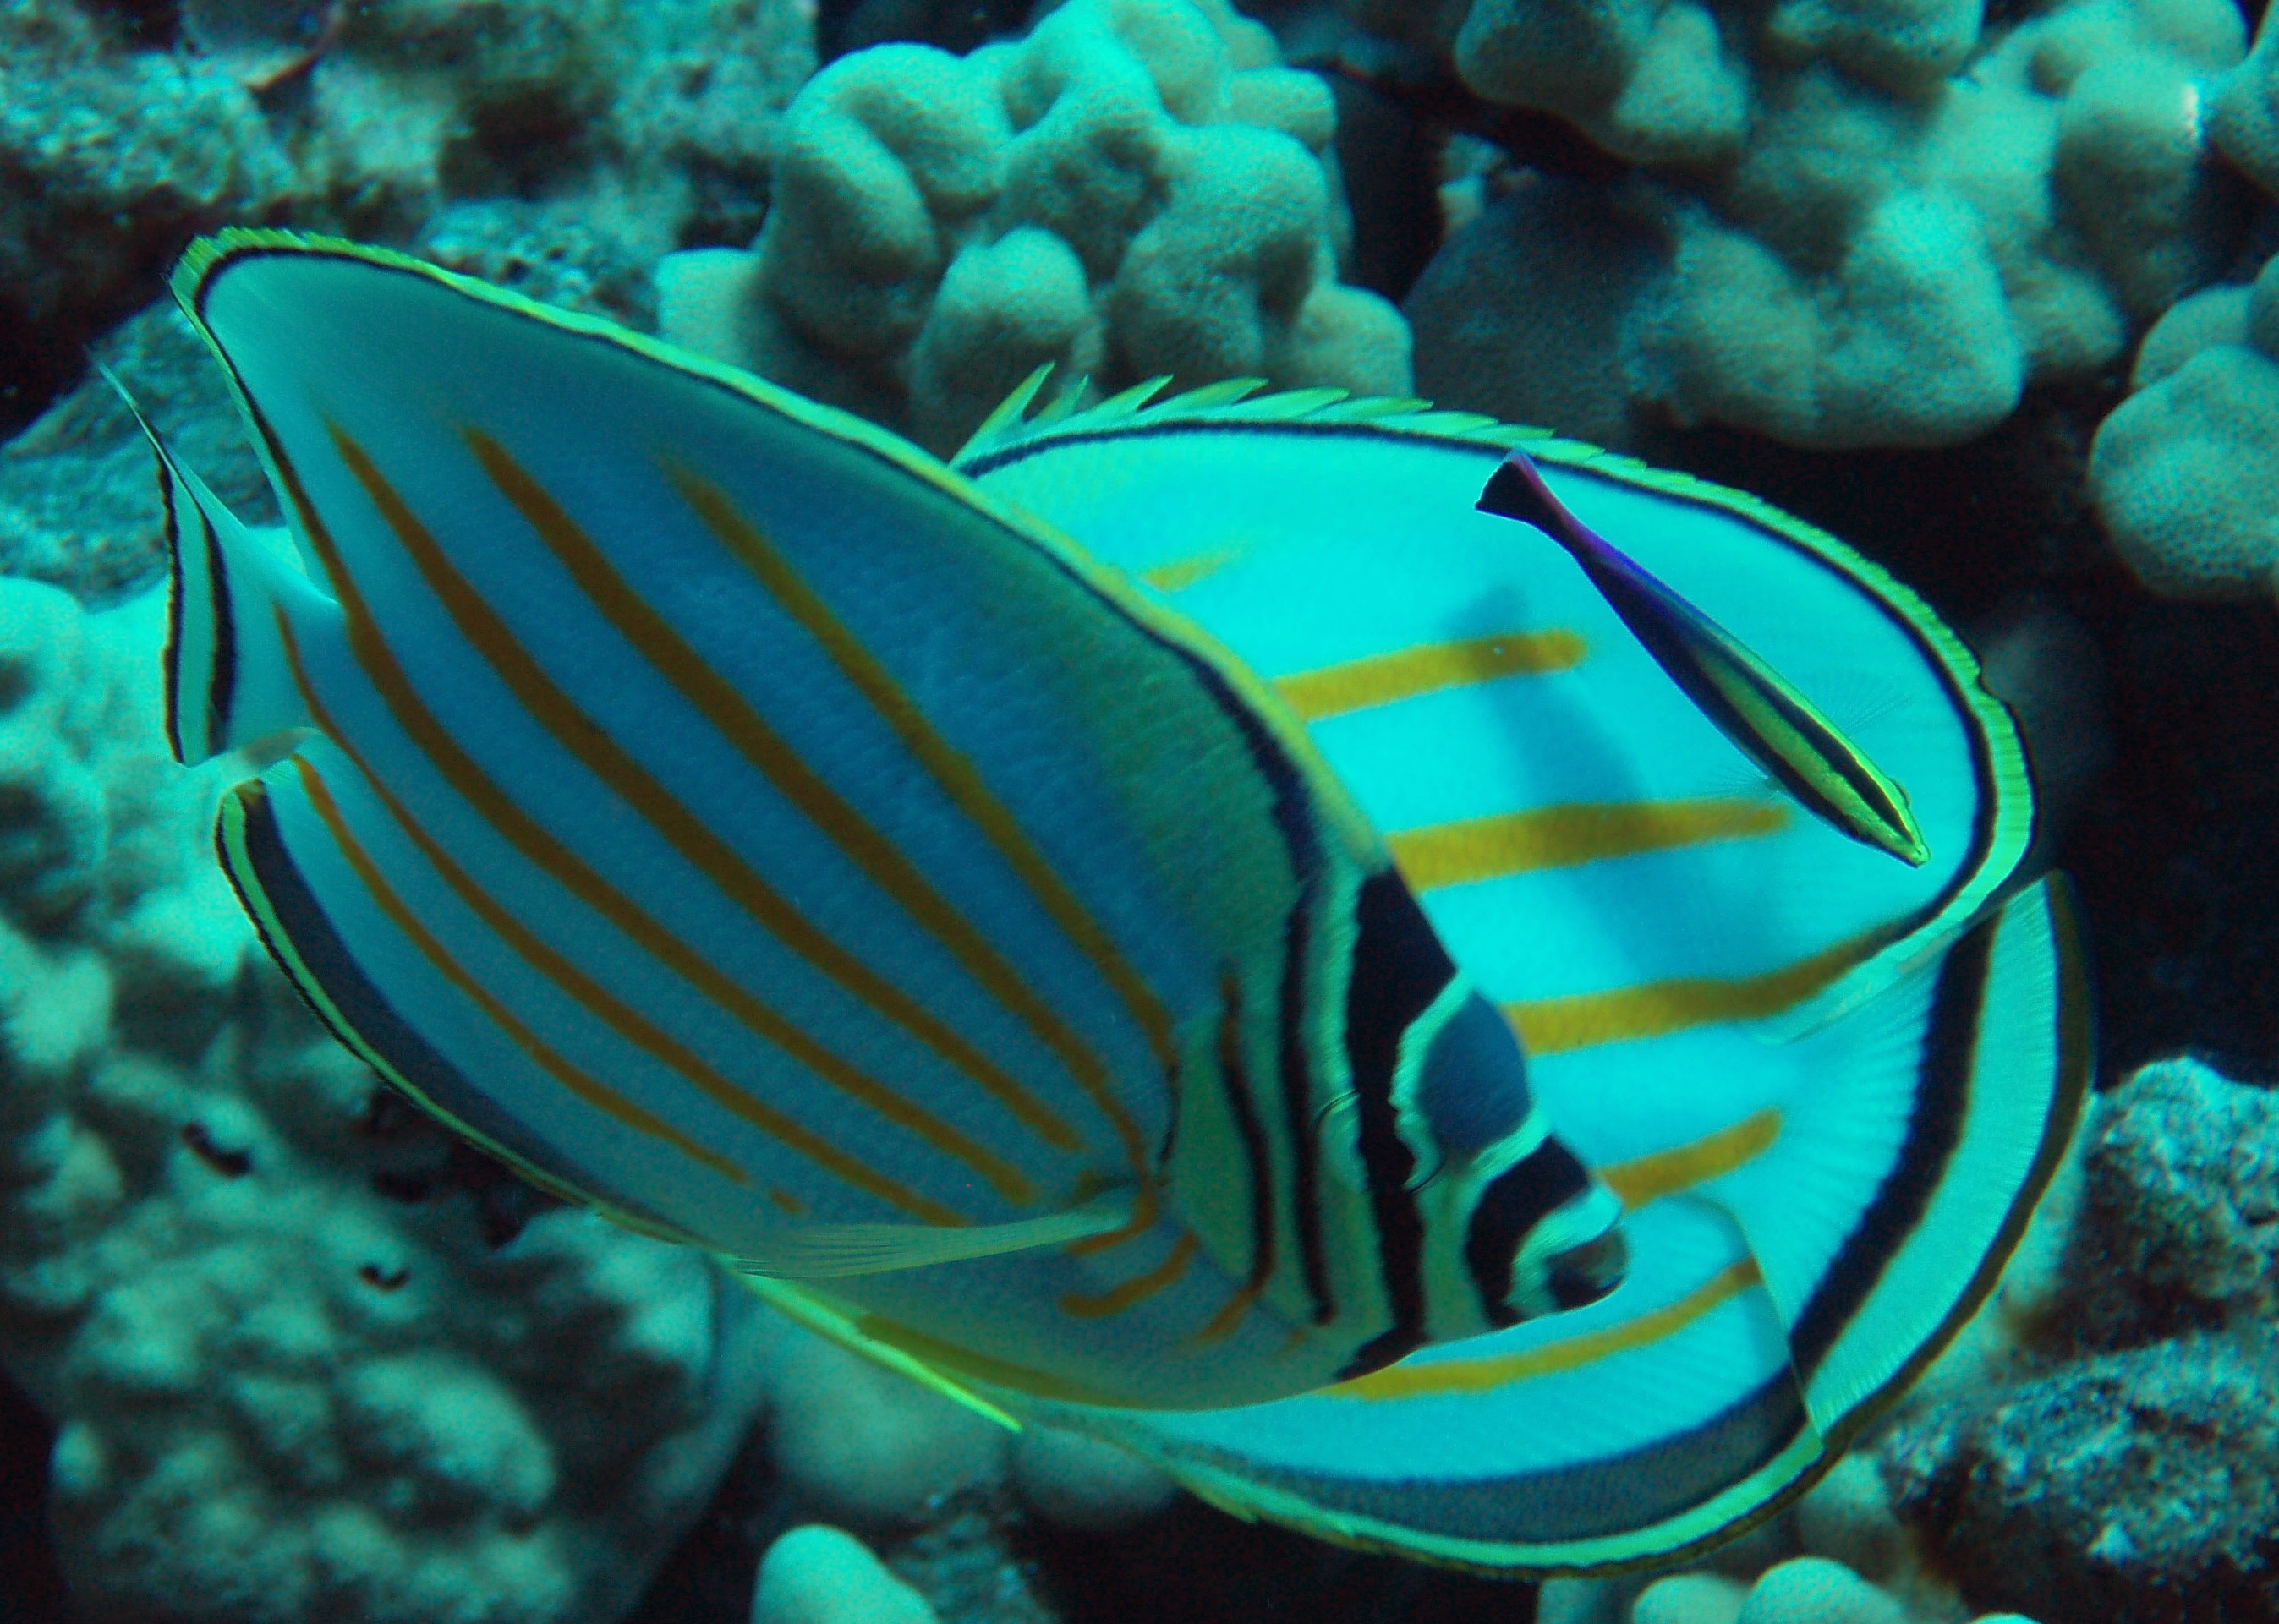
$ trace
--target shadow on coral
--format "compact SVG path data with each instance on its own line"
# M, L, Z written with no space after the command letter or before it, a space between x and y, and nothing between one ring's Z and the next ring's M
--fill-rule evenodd
M47 1475L53 1430L12 1382L0 1375L0 1619L10 1624L64 1624L67 1613L64 1585L47 1540Z

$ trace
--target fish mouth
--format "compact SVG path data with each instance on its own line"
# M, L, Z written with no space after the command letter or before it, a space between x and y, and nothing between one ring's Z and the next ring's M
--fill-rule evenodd
M1611 1293L1625 1276L1628 1260L1627 1245L1619 1229L1609 1229L1587 1242L1551 1255L1546 1261L1546 1281L1550 1296L1562 1311L1576 1309L1600 1300Z

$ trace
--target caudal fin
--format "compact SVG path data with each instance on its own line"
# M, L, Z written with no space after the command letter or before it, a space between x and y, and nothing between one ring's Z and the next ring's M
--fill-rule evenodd
M171 575L167 640L164 658L166 735L175 758L188 766L311 723L289 674L278 616L312 609L337 615L337 606L303 573L282 535L271 539L244 525L171 450L117 378L105 373L134 414L155 455Z
M2028 888L1871 1001L1803 1040L1828 1056L1783 1108L1778 1145L1769 1153L1700 1192L1727 1209L1740 1225L1784 1324L1809 1416L1822 1434L1839 1440L1879 1397L1909 1382L1986 1296L2067 1144L2091 1068L2086 985L2067 882L2054 875Z

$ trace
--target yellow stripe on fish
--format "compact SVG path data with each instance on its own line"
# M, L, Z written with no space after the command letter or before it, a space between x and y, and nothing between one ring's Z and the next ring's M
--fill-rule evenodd
M224 803L219 845L263 937L343 1041L483 1145L635 1227L710 1247L805 1320L992 1413L1045 1417L1139 1450L1216 1502L1331 1538L1492 1571L1574 1571L1669 1561L1729 1536L1795 1496L1982 1300L2068 1133L2088 1065L2083 988L2062 885L2018 885L2034 813L2014 727L1938 617L1866 559L1746 497L1459 413L1234 384L1032 408L1032 379L948 467L886 433L725 366L378 251L242 232L194 248L175 287L229 372L308 572L157 449L173 586L167 714L179 755L298 754ZM1599 574L1477 502L1522 444L1561 539L1600 538ZM1788 678L1861 669L1897 701L1845 736ZM1817 816L1730 790L1736 741Z
M949 1207L918 1194L882 1176L727 1078L676 1037L665 1031L530 931L489 895L379 779L333 720L309 682L288 624L280 616L279 624L286 655L313 723L352 762L426 860L487 926L633 1043L679 1071L716 1103L754 1123L847 1182L925 1223L961 1226L971 1221ZM1008 1200L1032 1204L1038 1192L1017 1170L965 1137L944 1129L944 1149L973 1165ZM326 816L326 825L346 846L349 837L335 808ZM366 858L357 863L360 875L372 868Z
M1000 413L956 461L984 486L1067 527L1104 560L1146 576L1170 559L1224 559L1179 591L1179 604L1272 675L1400 671L1504 625L1555 626L1578 638L1586 657L1520 682L1393 685L1316 722L1322 748L1377 822L1454 956L1525 1037L1538 1107L1626 1202L1630 1277L1606 1300L1467 1342L1434 1345L1347 1387L1243 1410L1135 1416L1044 1400L1009 1405L1138 1449L1214 1502L1342 1542L1491 1571L1592 1571L1674 1561L1730 1536L1798 1494L1978 1302L2062 1144L2085 1076L2081 987L2061 887L2014 888L2034 814L2014 728L1953 636L1907 590L1839 544L1743 495L1475 417L1218 390L1155 402L1150 388L1087 409ZM1904 697L1842 742L1904 785L1927 860L1905 869L1769 795L1734 798L1730 739L1563 555L1473 504L1514 445L1524 445L1560 504L1781 671L1862 671ZM1174 542L1154 518L1159 489L1192 516Z
M1422 892L1539 869L1569 866L1724 840L1775 835L1787 826L1790 816L1781 806L1763 799L1703 799L1632 803L1572 804L1542 807L1428 828L1396 831L1386 837L1396 863L1412 887Z
M1415 647L1276 679L1278 691L1301 719L1310 722L1385 705L1423 694L1515 675L1532 675L1572 669L1586 653L1582 640L1570 632L1554 630L1537 632L1515 632Z

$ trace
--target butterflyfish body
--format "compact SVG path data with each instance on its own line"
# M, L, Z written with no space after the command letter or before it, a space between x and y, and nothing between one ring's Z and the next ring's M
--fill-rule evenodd
M1477 503L1482 510L1529 523L1567 550L1634 636L1730 741L1813 813L1843 833L1920 867L1930 855L1903 788L1885 775L1794 686L1743 643L1580 521L1560 502L1523 449L1513 448L1490 478Z
M542 1184L756 1274L822 1282L907 1354L968 1378L1068 1402L1168 1409L1265 1402L1384 1367L1423 1344L1466 1338L1603 1298L1620 1277L1619 1201L1549 1130L1512 1027L1450 957L1381 839L1280 696L1183 614L900 439L747 375L387 253L275 234L231 233L193 248L173 286L226 370L289 524L287 535L252 532L158 446L173 570L167 724L180 758L270 762L223 798L219 855L270 950L335 1034L407 1093Z
M2022 877L2034 814L2017 732L1961 645L1908 590L1838 542L1747 497L1478 417L1331 392L1142 387L1094 405L1024 385L947 467L890 436L726 368L380 253L236 233L193 249L176 288L226 364L292 530L249 533L162 456L175 568L169 716L181 756L283 757L224 800L218 844L267 944L333 1029L393 1080L526 1171L629 1222L723 1252L757 1291L813 1327L986 1411L1082 1429L1151 1458L1216 1504L1331 1539L1493 1572L1589 1571L1668 1562L1746 1528L1802 1490L1984 1298L2066 1141L2090 1065L2083 985L2062 880ZM1596 584L1477 497L1517 448L1564 511L1770 670L1861 669L1896 697L1845 747L1906 786L1924 860L1912 866L1783 799L1731 792L1730 737Z

